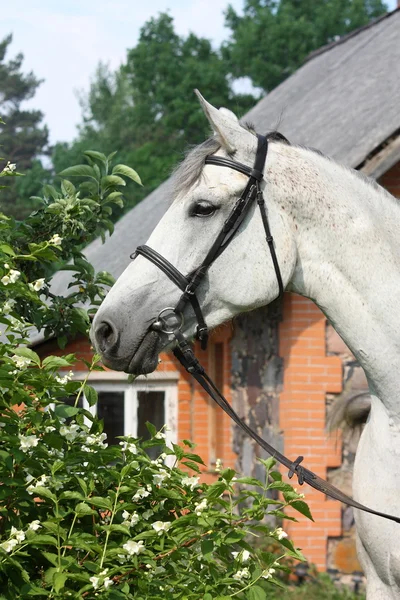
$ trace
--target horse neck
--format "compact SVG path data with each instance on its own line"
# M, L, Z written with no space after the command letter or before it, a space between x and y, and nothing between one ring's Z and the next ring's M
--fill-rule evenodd
M295 205L301 209L292 217L297 237L298 260L291 286L292 290L310 298L319 306L351 350L365 371L372 391L383 403L388 412L400 419L400 371L399 367L400 347L400 252L399 248L400 230L400 203L377 185L364 179L360 175L310 151L296 149L303 166L296 174L303 173L304 181L296 187L304 192Z

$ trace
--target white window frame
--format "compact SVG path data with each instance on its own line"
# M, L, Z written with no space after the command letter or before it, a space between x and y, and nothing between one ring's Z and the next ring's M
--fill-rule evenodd
M127 374L110 371L98 372L91 372L87 382L99 392L119 391L124 392L124 436L137 437L138 392L163 392L165 396L164 402L166 433L166 444L171 447L172 443L176 444L178 440L178 387L179 373L174 371L170 372L156 372L144 377L138 377L134 382L128 383ZM94 415L96 414L96 406L90 407L85 397L83 395L83 407ZM83 381L88 374L84 372L74 372L73 380ZM167 457L167 464L169 458L175 457Z

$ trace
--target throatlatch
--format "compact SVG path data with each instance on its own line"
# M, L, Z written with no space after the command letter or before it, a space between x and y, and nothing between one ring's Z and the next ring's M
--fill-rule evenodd
M201 265L186 276L161 255L147 245L139 246L132 256L141 255L150 261L168 276L172 282L183 292L176 307L164 307L149 329L174 336L177 343L173 353L179 361L216 403L230 416L235 423L269 454L289 470L288 477L297 476L299 485L307 484L330 497L360 510L400 523L400 517L391 515L371 509L358 502L302 465L303 457L299 456L296 460L292 461L265 441L240 418L210 378L194 355L192 347L181 331L183 324L183 312L187 304L191 304L197 320L196 338L200 340L202 349L207 349L208 329L196 295L196 290L206 274L209 268L229 244L256 200L259 207L278 284L278 297L282 296L284 291L283 283L268 220L264 197L260 185L263 178L263 172L268 149L268 138L258 135L258 146L253 169L227 158L211 155L206 158L205 163L230 168L247 175L250 179Z

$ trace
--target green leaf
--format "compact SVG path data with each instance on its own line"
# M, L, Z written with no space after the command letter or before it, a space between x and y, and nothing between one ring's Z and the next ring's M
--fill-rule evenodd
M39 496L40 497L47 498L51 500L55 503L57 502L57 498L51 491L44 487L40 486L35 486L35 495Z
M61 177L87 177L95 179L97 181L96 175L94 170L91 166L87 165L74 165L76 166L69 167L65 169L58 174Z
M126 186L126 184L125 180L120 177L116 175L110 175L106 176L101 179L101 184L104 191L110 187L119 186Z
M88 403L90 407L94 406L97 403L98 399L98 394L96 390L91 386L85 384L83 391L83 392Z
M151 437L153 438L156 436L157 432L157 430L155 426L151 423L147 421L145 424L146 427L149 432Z
M85 151L84 154L92 159L100 161L104 166L107 162L107 159L105 155L103 153L96 151Z
M70 491L67 490L67 491L62 492L60 496L59 497L60 500L67 499L72 499L81 500L83 501L85 499L84 496L83 497L81 493L72 490Z
M55 411L54 411L57 417L62 418L69 418L74 416L78 413L80 409L76 407L73 407L68 405L60 404L55 407Z
M25 347L19 347L14 350L14 354L27 358L32 362L38 366L40 366L40 358L37 353Z
M214 546L214 542L211 540L203 540L201 543L201 551L203 555L204 556L213 552Z
M11 246L8 245L8 244L2 243L4 244L0 244L0 251L6 254L11 256L15 256L15 253Z
M77 515L79 517L91 514L97 514L97 511L93 510L89 505L84 502L82 502L77 504L74 511Z
M249 588L247 592L247 596L248 600L265 600L267 599L267 595L264 589L257 585L254 585Z
M45 184L43 187L43 192L44 196L48 198L52 198L55 200L57 200L59 198L59 194L55 188L51 185L49 184Z
M268 471L272 469L276 464L276 460L272 457L271 457L267 459L259 459L259 460L265 467Z
M224 539L224 543L230 545L238 542L242 540L245 535L245 531L232 531L228 533Z
M72 197L75 195L76 189L74 185L69 181L67 179L63 179L61 183L61 189L64 195L68 197Z
M87 498L87 503L92 504L97 507L109 510L112 510L112 505L111 501L107 498L98 497L94 496L95 497L91 497Z
M88 490L86 482L81 478L77 476L75 476L81 488L85 495L86 496L88 492Z
M58 567L58 564L59 558L57 554L50 553L48 552L42 551L42 555L52 564L56 567Z
M190 453L185 453L184 456L185 459L188 459L199 464L205 465L202 458L196 454Z
M254 478L250 477L241 477L236 480L237 483L251 485L259 487L262 487L262 485L260 481Z
M114 166L112 173L114 175L122 175L129 178L137 183L142 186L143 185L140 178L138 174L135 170L128 166L122 164L118 164Z
M67 579L67 573L63 572L56 572L54 575L53 582L54 588L57 593L62 589Z
M314 521L307 503L301 500L297 500L292 502L289 505L306 517L311 520Z
M46 370L57 369L70 366L75 362L73 358L69 359L62 357L50 355L45 358L42 363L42 367Z
M31 545L51 545L57 547L58 547L58 544L57 539L49 535L44 534L36 535L31 538L27 538L24 543ZM36 494L36 489L35 492Z

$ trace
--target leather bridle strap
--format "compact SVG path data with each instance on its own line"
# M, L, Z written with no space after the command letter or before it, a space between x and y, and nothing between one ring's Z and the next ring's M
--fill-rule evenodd
M278 283L279 297L284 293L284 287L269 226L264 199L260 187L268 149L268 141L266 137L257 135L258 142L255 162L253 168L227 158L211 155L206 158L205 164L227 167L247 175L249 179L246 186L200 266L185 276L165 258L153 249L146 245L139 246L133 256L140 255L146 258L166 274L173 283L183 292L174 310L175 314L182 314L186 305L191 304L197 320L196 338L200 340L202 349L206 350L208 338L208 329L196 295L196 291L207 271L213 263L227 247L235 235L256 199L259 207L266 235L266 239L269 247Z
M177 345L173 351L175 356L184 367L196 380L207 393L238 426L269 454L280 463L289 469L289 479L295 474L297 476L299 485L306 483L318 491L324 493L329 497L344 503L362 511L400 523L400 517L374 510L358 502L302 465L303 456L299 456L296 460L292 461L269 444L245 423L237 414L227 400L209 377L195 356L192 349L181 332L177 330L175 334Z

